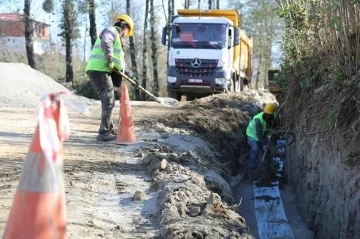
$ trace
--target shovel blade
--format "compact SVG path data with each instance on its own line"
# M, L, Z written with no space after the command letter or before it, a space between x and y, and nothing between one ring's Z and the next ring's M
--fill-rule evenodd
M179 101L175 99L168 97L158 97L157 96L156 101L159 103L164 105L177 106L179 105Z

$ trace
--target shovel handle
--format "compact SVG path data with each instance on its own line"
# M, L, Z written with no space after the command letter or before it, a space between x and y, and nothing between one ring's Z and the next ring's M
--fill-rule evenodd
M133 85L137 85L138 88L157 101L158 99L157 97L148 91L132 79L123 73L124 72L118 71L116 69L115 73L116 72L131 83Z

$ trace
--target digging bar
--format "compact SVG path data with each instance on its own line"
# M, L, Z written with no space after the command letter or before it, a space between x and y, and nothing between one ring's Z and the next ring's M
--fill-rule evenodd
M164 105L177 106L179 105L179 101L175 99L168 97L157 97L148 91L132 79L124 74L124 73L120 71L115 71L119 74L124 78L129 81L132 85L137 85L138 88L149 96L157 102Z

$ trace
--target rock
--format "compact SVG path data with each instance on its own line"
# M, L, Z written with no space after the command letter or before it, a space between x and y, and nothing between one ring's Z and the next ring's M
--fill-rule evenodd
M74 181L70 181L70 185L73 186L75 186L75 182Z
M97 235L102 238L104 237L104 235L100 233L100 234Z
M179 159L179 155L175 153L170 153L169 155L168 153L167 160L170 162L179 162L180 160Z
M185 203L181 203L181 202L177 204L177 206L180 217L186 217L186 216L189 211Z
M166 172L170 174L170 173L174 172L173 171L172 167L167 167L166 170Z
M168 210L166 216L167 218L171 217L172 218L176 218L180 217L180 215L178 211L178 208L176 206L172 205Z
M220 239L221 238L219 234L217 232L213 232L212 234L205 237L205 239Z
M88 226L91 227L96 228L98 229L102 227L102 222L100 220L94 219L92 221L91 219L88 223Z
M184 192L187 197L192 197L193 196L192 192L187 190L187 191Z
M194 230L195 231L187 232L184 236L184 238L188 238L203 239L204 237L204 236L201 232Z
M143 192L137 191L136 191L132 198L133 201L141 201L145 200L145 194Z
M194 217L195 217L200 214L201 210L201 208L196 206L189 206L188 209L189 212L189 216Z
M166 159L162 159L160 163L159 168L163 170L166 169L167 165L167 163Z
M169 200L171 205L175 205L176 201L174 197L172 195Z
M207 200L207 204L212 204L221 203L221 198L217 193L211 192L211 194L210 194L208 199Z
M191 157L196 159L197 158L198 158L197 154L195 154L197 153L190 150L189 152L188 152Z
M170 137L168 133L165 133L160 136L162 137L160 138L165 139Z
M228 203L232 203L234 200L232 196L233 194L232 190L228 183L225 179L216 172L214 171L209 171L204 175L207 185L211 185L211 188L213 188L217 190L221 195L223 200Z

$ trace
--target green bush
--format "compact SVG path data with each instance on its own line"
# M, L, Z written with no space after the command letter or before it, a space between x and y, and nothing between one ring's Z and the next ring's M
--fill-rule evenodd
M87 98L92 99L99 100L98 94L96 92L92 86L89 80L83 80L79 81L75 81L73 85L73 87L76 91L76 94L83 96Z

